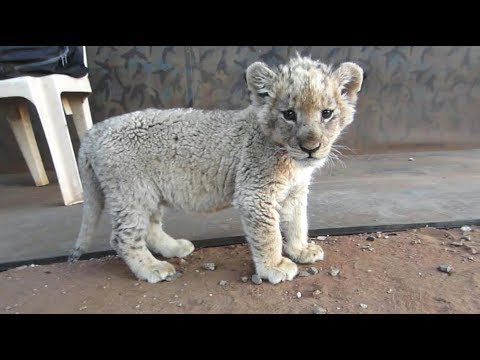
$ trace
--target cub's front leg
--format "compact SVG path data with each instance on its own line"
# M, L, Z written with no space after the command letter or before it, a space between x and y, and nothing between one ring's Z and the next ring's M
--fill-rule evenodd
M285 252L293 261L300 263L312 263L316 261L324 259L324 253L322 248L318 245L312 243L308 243L307 201L308 189L308 185L301 185L292 190L282 205L280 214L281 218L281 225L286 239Z
M263 279L267 279L270 283L275 284L288 280L292 280L296 275L298 271L297 265L287 258L282 256L282 240L280 231L279 216L274 204L276 202L264 193L251 193L243 196L238 202L243 226L250 249L257 274Z

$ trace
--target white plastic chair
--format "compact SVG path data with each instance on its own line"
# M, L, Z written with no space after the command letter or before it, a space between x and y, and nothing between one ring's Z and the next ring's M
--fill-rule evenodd
M48 143L65 206L83 202L82 188L77 166L76 160L68 130L65 114L72 115L76 130L80 139L92 125L88 96L91 92L91 86L87 75L81 78L76 78L59 73L40 77L25 76L0 81L0 98L23 98L5 100L8 106L7 117L36 186L41 186L49 183L33 132L26 99L30 101L36 108ZM83 46L84 62L87 67L86 48Z

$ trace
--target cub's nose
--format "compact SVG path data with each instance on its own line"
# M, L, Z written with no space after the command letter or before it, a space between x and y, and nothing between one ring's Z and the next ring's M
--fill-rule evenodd
M305 152L309 154L311 157L311 154L315 152L320 148L321 144L319 143L318 142L318 146L313 145L315 146L313 147L309 146L308 148L301 145L299 145L300 149Z

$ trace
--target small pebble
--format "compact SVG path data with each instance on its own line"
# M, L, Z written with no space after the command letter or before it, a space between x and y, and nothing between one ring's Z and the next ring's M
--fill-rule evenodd
M49 287L47 286L49 285L44 285L45 288Z
M244 276L245 277L241 277L241 281L244 283L248 282L248 277Z
M464 245L464 241L459 241L457 242L452 242L452 245L455 246L459 247Z
M253 283L258 285L262 283L262 280L258 274L253 274L251 278L251 279Z
M331 268L330 273L331 276L334 277L335 277L339 274L340 270L335 268Z
M214 271L216 267L215 263L207 262L208 263L203 263L202 268L206 270Z
M210 297L212 297L214 295L210 293L209 296Z
M476 254L479 252L475 249L476 248L470 247L470 250L471 254L475 255Z
M445 265L440 265L438 268L438 270L445 273L449 273L453 270L452 266L444 264Z
M83 306L78 309L81 311L87 309L87 306Z
M389 237L390 236L386 235L385 234L384 239L388 239Z
M297 298L301 298L302 296L301 292L297 292L296 295Z
M134 307L137 309L141 308L140 307L140 305L138 304Z
M299 271L298 276L299 277L306 277L310 276L310 273L307 271L301 270L303 271Z
M369 273L373 271L370 269L368 269L367 272L369 272Z
M146 298L148 296L145 294L144 293L143 298Z
M184 259L182 257L180 260L180 264L184 265L185 264L188 262Z
M228 282L224 280L221 280L219 283L220 286L224 286L228 285Z
M177 306L178 307L182 307L182 303L178 303Z
M471 236L467 235L463 235L460 239L460 241L464 240L465 241L471 241Z
M382 237L382 233L381 232L377 232L376 235L377 238L381 238Z
M367 309L368 305L367 307L367 304L365 304L361 303L360 306L361 308L366 309Z
M325 236L317 236L317 240L323 241L326 240L327 237Z
M393 289L388 289L387 292L389 294L393 292Z
M31 264L30 267L32 267L32 268L36 266L35 264Z
M408 161L414 161L414 159L415 158L412 157L408 158Z
M134 283L134 286L139 286L141 284L137 282L138 283Z
M319 270L315 267L310 267L306 269L307 272L312 275L318 274Z
M326 314L327 312L327 310L325 308L315 305L313 309L313 314Z
M179 297L176 293L174 296L174 298L178 298Z
M322 292L322 291L318 289L314 291L313 292L312 294L314 298L317 298L321 296Z
M470 232L472 230L470 226L465 225L461 227L461 231L466 232Z

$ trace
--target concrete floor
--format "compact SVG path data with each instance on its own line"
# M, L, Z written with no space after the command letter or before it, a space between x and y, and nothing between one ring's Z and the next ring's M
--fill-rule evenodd
M345 227L436 222L463 221L467 223L480 219L480 149L456 151L409 153L381 155L353 156L344 159L346 167L337 164L333 167L327 167L317 174L312 184L309 199L309 229L336 229ZM67 255L73 245L80 225L82 205L62 206L59 189L56 183L43 187L34 187L29 174L9 175L0 175L0 264L18 261L32 260ZM214 214L185 214L174 211L167 212L165 229L173 236L197 240L204 239L229 238L242 235L240 221L235 210L230 209ZM103 214L90 251L110 250L108 242L110 232L109 215ZM408 161L411 156L415 161Z

